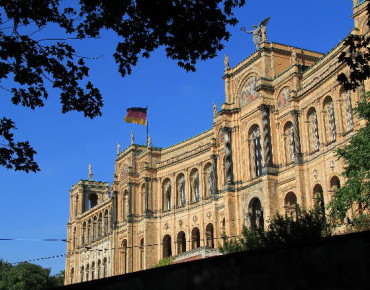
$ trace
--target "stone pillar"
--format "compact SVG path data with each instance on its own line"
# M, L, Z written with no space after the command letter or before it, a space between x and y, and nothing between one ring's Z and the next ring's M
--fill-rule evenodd
M263 142L264 158L265 164L264 162L265 167L269 167L273 166L272 155L271 137L270 118L270 112L271 106L264 104L263 104L258 107L262 113L262 122Z
M293 134L295 154L296 161L300 161L302 156L301 151L300 139L299 122L299 112L298 110L294 110L290 112L292 114L293 118Z
M231 185L234 183L233 178L233 167L232 160L231 141L231 128L228 127L224 127L223 130L225 157L225 180L226 186Z
M152 209L152 198L151 194L150 185L151 178L147 177L144 178L145 182L145 202L144 217L147 218L151 217L153 212Z
M128 197L127 201L128 205L127 209L127 220L130 221L132 220L132 211L133 203L132 205L133 199L132 197L133 193L133 186L134 184L130 182L129 184L128 182L128 189L129 187L128 193Z
M117 221L118 207L118 192L116 191L113 192L112 201L112 228L115 229L117 225Z
M212 154L214 155L211 155L212 161L212 170L213 174L212 187L212 191L211 193L214 198L217 193L218 193L218 182L217 165L217 160L218 156L216 154Z

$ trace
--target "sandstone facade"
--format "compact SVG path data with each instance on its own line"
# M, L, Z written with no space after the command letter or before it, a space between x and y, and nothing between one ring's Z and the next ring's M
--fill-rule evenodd
M133 144L117 155L115 166L114 180L112 184L90 180L81 180L70 190L70 218L68 224L68 242L66 265L66 283L68 284L136 271L152 267L162 258L203 247L217 248L222 241L220 235L239 236L244 225L251 228L265 227L269 218L276 212L293 214L296 202L304 209L312 208L317 200L330 201L333 191L345 182L341 174L344 165L334 156L334 150L348 141L362 124L352 113L351 108L369 88L368 82L359 92L345 92L336 79L338 74L348 69L337 60L343 49L342 42L325 55L316 52L272 42L264 42L260 49L232 68L226 67L224 75L226 98L220 111L214 110L214 121L211 129L185 141L167 148L150 147ZM365 3L359 3L354 7L355 33L367 33Z

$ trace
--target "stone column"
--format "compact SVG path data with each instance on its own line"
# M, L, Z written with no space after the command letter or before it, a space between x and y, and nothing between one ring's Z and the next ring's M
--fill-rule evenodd
M271 106L264 104L263 104L258 107L262 113L262 122L263 142L264 158L265 164L264 162L265 167L270 167L273 165L272 156L271 136L270 119L270 112Z
M211 155L212 161L212 170L213 174L212 187L212 191L211 193L214 198L217 193L218 193L218 182L217 165L217 160L218 156L216 154L212 154L214 155Z
M128 182L128 189L129 187L128 193L128 197L127 201L128 205L127 210L128 208L127 213L127 217L128 221L131 221L132 219L132 209L133 203L132 205L133 197L132 199L133 191L133 186L134 184L130 182L129 184Z
M227 127L224 127L223 130L225 157L225 181L226 185L232 185L233 183L233 167L232 160L231 141L231 128Z
M118 207L118 192L116 191L113 192L112 201L113 199L112 205L113 203L112 210L112 228L115 229L117 225L117 221ZM99 220L98 221L99 223Z
M293 137L294 141L295 153L296 160L301 158L302 154L301 153L300 136L299 125L299 112L298 110L294 110L290 112L292 114L293 118Z
M151 178L147 177L144 178L145 182L145 202L144 217L147 218L152 216L152 198L150 188L150 184Z

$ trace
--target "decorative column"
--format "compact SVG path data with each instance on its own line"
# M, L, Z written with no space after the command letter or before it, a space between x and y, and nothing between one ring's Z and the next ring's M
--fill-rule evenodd
M300 140L299 121L299 112L298 110L294 110L290 112L292 114L293 118L293 135L294 143L295 155L296 161L299 161L302 155L301 152Z
M113 191L112 202L113 206L112 207L112 228L115 229L117 225L117 221L118 207L118 193L117 191Z
M129 191L128 189L128 199L127 201L128 205L127 210L128 208L127 213L127 219L128 221L132 221L132 205L133 197L132 199L133 191L133 186L134 184L130 182L128 184Z
M263 138L263 142L264 158L265 164L264 162L265 167L271 167L273 166L272 157L271 134L270 121L270 112L271 106L269 105L263 104L258 107L259 109L262 113L262 124Z
M212 161L212 172L213 176L212 181L212 191L211 193L214 198L218 192L218 187L217 189L218 181L217 166L217 162L218 156L216 154L212 154L214 155L211 155Z
M145 182L145 204L144 217L147 218L152 217L152 213L153 213L151 208L152 204L150 190L150 184L151 178L147 177L144 178Z
M232 189L228 187L232 185L233 185L234 181L233 180L233 167L232 160L231 139L231 128L227 127L223 127L224 148L225 152L225 189Z

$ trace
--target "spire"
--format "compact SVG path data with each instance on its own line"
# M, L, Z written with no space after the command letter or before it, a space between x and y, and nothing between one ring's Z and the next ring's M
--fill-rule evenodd
M91 181L93 180L92 166L90 163L88 166L88 180Z

